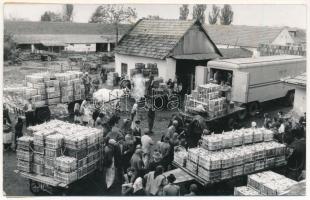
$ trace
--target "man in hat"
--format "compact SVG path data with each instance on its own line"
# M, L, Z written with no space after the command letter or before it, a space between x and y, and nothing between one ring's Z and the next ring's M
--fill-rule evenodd
M35 106L32 101L32 98L29 98L27 103L25 104L24 108L26 120L26 127L28 127L30 125L35 125L35 108L36 110Z

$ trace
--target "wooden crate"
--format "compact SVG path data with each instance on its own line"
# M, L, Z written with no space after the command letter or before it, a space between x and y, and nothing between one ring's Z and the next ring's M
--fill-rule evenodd
M200 166L198 168L198 176L204 179L209 182L211 182L221 180L221 170L215 170L211 171L204 168Z
M82 159L86 157L87 157L87 148L82 149L78 150L78 149L65 148L64 155L71 157L73 157L77 159L78 160Z
M244 169L244 165L239 165L241 166L237 166L233 167L233 177L236 176L238 176L243 175Z
M57 181L67 184L69 184L77 180L77 171L75 171L68 173L63 172L56 170L54 174L54 179Z
M43 164L39 164L33 163L33 172L37 174L42 175L44 174L44 165Z
M256 196L260 195L259 192L249 187L245 186L240 186L242 187L235 187L234 190L234 196Z
M261 170L265 168L265 159L260 159L262 160L256 160L255 163L255 171L257 171Z
M198 164L194 162L190 161L192 160L187 160L186 167L186 168L192 172L192 173L197 174Z
M55 157L53 158L61 156L62 152L62 148L54 149L45 148L45 156L51 157Z
M44 155L39 153L34 153L34 157L33 162L36 164L43 165L44 163Z
M265 167L268 168L273 168L275 165L275 158L273 157L271 158L266 158Z
M77 178L80 179L87 175L87 171L88 167L86 164L86 166L78 168L77 171Z
M18 160L24 160L22 161L32 162L33 160L33 153L29 151L19 150L15 151L17 152L16 157Z
M18 158L17 163L17 170L19 170L25 172L30 173L32 172L32 168L31 163L26 161L20 160Z
M44 165L50 167L50 168L53 167L54 169L55 165L55 157L52 157L44 156Z
M49 166L44 165L44 176L53 177L54 177L54 168Z
M244 164L244 173L242 174L249 174L254 172L255 170L255 164L253 161L252 163L248 163Z
M34 144L34 151L35 153L44 154L44 147L45 146L41 145Z
M227 179L232 178L233 174L233 168L229 168L227 169L222 169L221 174L221 179L223 180Z

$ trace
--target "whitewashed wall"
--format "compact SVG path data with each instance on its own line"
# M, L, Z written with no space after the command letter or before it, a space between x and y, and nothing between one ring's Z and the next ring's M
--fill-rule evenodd
M294 106L294 110L299 116L303 116L303 113L306 112L306 90L305 88L301 88L297 87L295 90Z
M96 44L89 44L89 46L86 45L88 44L67 44L67 46L65 48L66 51L70 51L83 52L95 52L96 50Z
M168 58L164 60L150 58L135 56L123 55L115 53L115 70L120 76L121 72L121 63L126 63L128 66L128 74L130 77L130 70L135 68L135 64L138 63L143 63L147 66L147 63L156 63L158 68L159 76L163 78L164 80L168 80L169 78L173 79L175 75L176 69L176 62L173 58Z

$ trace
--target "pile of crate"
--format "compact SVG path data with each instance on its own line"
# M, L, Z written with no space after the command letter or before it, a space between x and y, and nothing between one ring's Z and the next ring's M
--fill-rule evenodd
M133 77L134 75L141 74L144 76L142 77L149 78L150 76L157 77L158 77L159 74L157 64L155 63L147 63L147 65L146 65L143 63L136 63L135 66L135 68L130 70L130 76Z
M39 107L46 105L54 105L60 103L66 103L71 102L75 100L79 100L84 99L85 90L81 80L82 72L74 71L68 71L64 73L47 73L49 72L31 74L26 76L26 87L23 95L25 99L31 98L36 106Z
M249 132L249 130L242 130L234 131L238 134L234 135L233 132L206 136L202 137L202 143L201 147L189 149L185 167L190 171L207 181L211 182L228 179L233 177L251 173L284 165L286 164L285 151L286 146L272 140L272 133L268 130L262 128L257 130L251 130L251 140L248 139L248 134L243 134L243 132ZM177 162L181 165L180 156L175 156Z
M116 86L118 83L118 76L119 76L117 72L109 72L107 76L107 79L106 84L109 86Z
M22 136L24 137L20 137L17 142L17 155L16 153L17 161L17 168L18 170L28 172L28 173L32 171L33 153L32 154L33 142L33 137L27 136Z
M284 176L271 171L266 171L261 173L253 174L248 176L247 186L235 187L234 191L234 195L237 196L259 195L263 195L272 196L278 195L282 193L293 186L295 184L297 184L297 182Z
M208 113L209 117L214 117L224 115L227 111L227 104L226 97L221 97L221 86L217 84L209 83L208 84L202 85L197 86L196 90L195 91L194 89L190 95L186 95L185 102L185 111L188 112L196 112L198 107L203 107L203 111Z
M25 148L24 142L27 138L33 140L33 146L26 151L19 154L18 159L22 161L20 164L18 162L18 169L25 172L39 174L44 176L51 177L58 181L68 184L89 174L98 169L100 161L102 157L102 153L100 153L101 144L103 143L103 135L102 130L68 123L58 120L53 120L42 124L30 127L28 129L34 137L23 137L18 139L18 148ZM26 160L31 168L19 167L19 166L24 165Z

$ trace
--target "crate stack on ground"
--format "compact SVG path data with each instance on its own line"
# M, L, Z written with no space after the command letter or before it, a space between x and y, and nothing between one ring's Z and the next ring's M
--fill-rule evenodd
M28 136L24 136L19 138L18 137L17 146L16 156L17 158L17 169L21 171L28 172L28 173L32 172L33 153L32 151L33 147L33 137Z
M85 98L85 90L81 80L82 72L74 71L68 71L63 73L50 73L48 72L31 74L26 76L26 87L23 93L24 99L32 98L34 104L39 107L46 105L55 105L61 103L66 103L71 102L75 100L80 100Z
M100 129L86 127L57 120L53 120L42 124L30 127L28 129L33 136L32 138L34 145L26 151L19 154L18 159L22 161L20 165L18 162L18 169L25 172L37 174L53 178L55 180L67 184L71 183L78 179L82 178L98 169L102 154L100 150L102 151L103 134ZM29 170L19 167L21 165L25 165L26 160L33 170ZM23 141L28 138L23 137L18 140L20 144L26 143ZM22 144L19 148L23 148ZM25 156L29 156L31 154L31 158Z
M248 176L247 186L235 187L234 190L234 195L237 196L260 195L273 196L278 195L282 193L293 186L294 185L299 183L295 181L284 176L271 171L267 171L263 172L254 174Z
M212 182L222 180L229 179L233 177L249 174L267 169L271 169L275 167L281 166L286 164L285 155L285 145L277 142L273 141L273 132L264 128L258 128L254 129L250 128L248 129L242 129L235 131L225 132L221 134L214 134L202 137L202 142L201 147L189 149L187 152L186 168L192 173L197 175L208 182ZM182 166L182 161L180 161L180 155L175 156L175 162L181 166Z
M221 94L221 86L217 84L209 83L208 84L202 85L197 86L196 90L193 90L191 94L190 95L186 95L185 102L185 111L188 112L203 112L207 113L211 117L221 116L227 113L227 102L226 97L222 97Z

